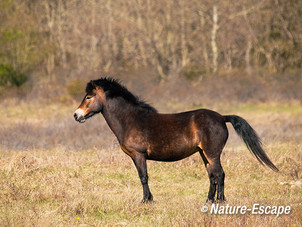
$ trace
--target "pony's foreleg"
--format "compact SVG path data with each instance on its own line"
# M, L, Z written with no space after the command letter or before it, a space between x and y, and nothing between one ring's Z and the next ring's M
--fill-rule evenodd
M138 153L133 157L132 158L137 169L143 188L143 199L142 201L143 203L148 202L153 200L153 197L150 191L148 184L148 179L147 168L146 159L143 154Z

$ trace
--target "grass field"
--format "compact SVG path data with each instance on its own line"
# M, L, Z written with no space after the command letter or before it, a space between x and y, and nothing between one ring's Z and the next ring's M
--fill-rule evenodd
M131 160L120 149L115 139L102 118L98 116L91 119L84 124L78 124L73 120L72 115L76 105L65 106L58 104L43 105L31 104L21 103L17 105L11 104L2 104L0 108L0 139L0 226L109 226L223 226L302 226L302 107L298 105L284 105L280 104L262 105L228 106L218 107L216 110L224 114L237 114L247 119L263 139L266 151L273 162L280 169L280 173L276 173L258 163L239 139L231 127L229 127L230 137L222 155L222 164L226 175L225 186L226 204L234 206L246 206L250 208L256 203L266 206L291 206L291 212L287 215L258 215L248 214L225 215L202 213L201 208L205 203L208 191L209 181L201 159L197 153L182 161L170 163L148 161L149 183L155 202L141 205L142 188L135 168ZM175 109L189 109L191 106L179 106Z

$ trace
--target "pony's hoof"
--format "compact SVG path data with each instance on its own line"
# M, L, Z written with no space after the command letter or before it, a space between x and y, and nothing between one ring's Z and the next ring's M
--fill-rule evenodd
M226 203L226 200L224 199L222 200L217 200L217 203Z
M206 203L208 203L212 204L216 202L215 199L211 199L207 198Z
M141 202L142 203L149 203L153 202L153 197L151 194L148 198L144 198Z
M153 198L152 200L148 199L143 199L141 202L142 204L151 203L153 202Z

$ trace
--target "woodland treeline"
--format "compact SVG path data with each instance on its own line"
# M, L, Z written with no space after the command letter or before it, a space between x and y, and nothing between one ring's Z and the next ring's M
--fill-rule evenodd
M52 78L56 77L55 69L72 69L81 72L87 69L102 71L110 71L118 67L136 69L153 68L162 78L180 74L192 77L208 73L216 73L241 69L247 72L254 68L263 68L276 72L299 70L302 66L302 0L213 0L89 0L85 1L77 0L0 0L0 85L5 86L13 85L21 86L33 72L39 72L41 76Z

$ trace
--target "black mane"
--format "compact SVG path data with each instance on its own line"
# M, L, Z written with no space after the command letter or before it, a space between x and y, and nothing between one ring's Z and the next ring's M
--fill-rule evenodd
M86 87L86 93L90 93L97 86L102 88L106 94L106 98L112 99L117 97L121 97L127 101L135 106L140 107L151 112L158 112L155 108L150 105L146 103L138 97L132 94L127 88L122 85L121 84L119 80L111 78L102 78L97 80L93 80L88 83Z

